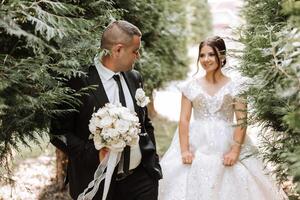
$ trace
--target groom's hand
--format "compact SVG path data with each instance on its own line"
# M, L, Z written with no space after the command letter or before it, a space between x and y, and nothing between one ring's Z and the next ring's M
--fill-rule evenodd
M106 155L109 151L109 149L105 147L101 149L100 148L99 155L99 160L100 162L104 159Z

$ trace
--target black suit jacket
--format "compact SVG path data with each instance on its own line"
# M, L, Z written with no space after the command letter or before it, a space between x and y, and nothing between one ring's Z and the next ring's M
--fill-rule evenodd
M80 99L82 103L77 112L73 112L56 118L51 121L51 126L50 133L53 135L65 137L65 142L60 138L56 137L52 137L51 142L57 147L65 152L68 156L69 160L67 174L70 186L70 194L75 200L79 194L88 186L89 182L93 180L93 176L96 169L99 164L99 159L98 152L95 148L92 140L88 139L90 133L88 127L89 121L93 112L104 106L109 101L95 66L90 66L87 77L70 79L69 83L71 88L78 90L84 87L92 85L98 85L97 89L91 91ZM137 89L142 86L142 80L140 75L137 71L133 70L129 72L122 73L125 79L133 99L135 110L139 118L139 121L141 125L141 133L147 133L145 134L141 134L139 143L142 155L142 159L141 163L146 170L153 179L160 179L162 175L158 157L156 150L156 145L154 135L154 130L150 120L149 120L146 107L143 108L138 106L134 97ZM95 199L100 199L100 197L96 197Z

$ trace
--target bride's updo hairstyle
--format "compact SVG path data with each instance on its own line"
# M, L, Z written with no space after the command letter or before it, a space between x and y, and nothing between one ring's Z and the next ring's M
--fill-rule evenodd
M219 68L222 68L226 63L226 48L224 40L220 37L218 36L214 36L206 39L199 44L199 50L197 62L197 73L199 69L200 55L202 47L206 46L206 45L211 47L213 49L215 56L216 54L216 59L219 64L217 70L216 68L216 72ZM221 60L220 56L221 54L222 58Z

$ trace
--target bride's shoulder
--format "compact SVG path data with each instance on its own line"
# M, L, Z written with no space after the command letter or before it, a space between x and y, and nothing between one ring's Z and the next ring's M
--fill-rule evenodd
M185 96L190 100L192 101L197 95L199 91L199 77L193 77L177 85L177 87L182 93Z

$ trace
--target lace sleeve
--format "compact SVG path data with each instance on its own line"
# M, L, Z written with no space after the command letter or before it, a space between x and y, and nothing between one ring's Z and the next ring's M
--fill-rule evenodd
M178 86L179 89L185 97L186 97L191 101L193 101L195 97L196 97L198 93L196 80L194 79Z

